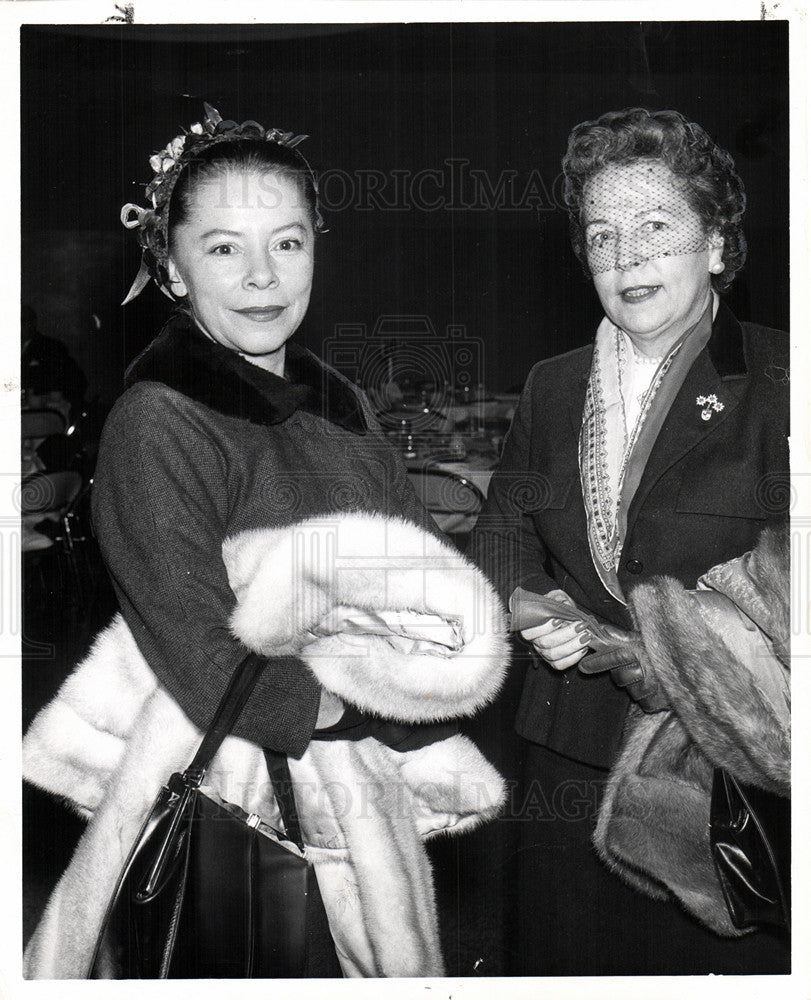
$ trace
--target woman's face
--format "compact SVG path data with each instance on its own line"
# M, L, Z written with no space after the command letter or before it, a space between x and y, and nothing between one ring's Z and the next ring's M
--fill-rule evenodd
M583 217L587 256L596 290L607 316L630 336L641 353L660 357L699 319L711 298L710 269L720 265L724 242L715 234L707 234L697 213L689 204L671 170L661 161L642 160L626 165L608 165L585 185Z
M248 361L282 376L285 344L301 323L308 307L313 275L314 232L307 207L294 180L274 173L233 170L200 182L190 194L185 220L172 231L168 269L174 294L187 295L195 319L207 337L243 355Z

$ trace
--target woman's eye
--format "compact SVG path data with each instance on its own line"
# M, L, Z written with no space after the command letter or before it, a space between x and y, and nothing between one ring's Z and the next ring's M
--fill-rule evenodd
M606 246L613 238L613 233L606 231L601 231L591 235L589 239L589 247L593 249L599 249Z
M667 229L667 224L660 220L648 220L642 227L643 232L648 233L648 234L662 231Z
M234 249L233 246L226 244L218 245L212 248L210 252L212 255L225 256L232 254Z
M300 249L302 245L300 240L293 238L287 238L280 241L277 245L277 249L286 252L294 251Z

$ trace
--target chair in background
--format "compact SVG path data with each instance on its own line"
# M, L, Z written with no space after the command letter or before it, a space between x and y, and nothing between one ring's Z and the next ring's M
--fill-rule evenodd
M80 544L86 540L82 531L78 529L77 509L91 485L84 486L82 476L74 471L36 473L24 480L21 487L21 511L23 523L23 554L54 548L67 565L70 583L77 609L81 611L84 607L84 576L80 563ZM36 530L54 525L56 530L49 530L46 534ZM45 546L41 545L42 538L48 538L53 545Z
M408 469L409 478L422 504L431 514L438 527L451 538L460 549L475 524L485 499L484 495L478 487L463 475L435 466L423 466Z
M61 412L51 409L40 409L38 410L22 410L21 415L21 438L26 439L38 439L47 437L51 435L64 434L67 428L65 418Z
M67 427L63 414L53 409L21 410L21 470L24 477L47 471L48 465L40 453L40 448L53 441L67 441L66 433Z

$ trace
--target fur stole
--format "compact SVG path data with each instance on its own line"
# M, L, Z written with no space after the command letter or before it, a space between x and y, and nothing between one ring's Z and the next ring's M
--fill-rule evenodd
M789 556L788 535L768 528L752 552L708 571L695 591L688 591L674 579L657 578L636 588L631 595L633 613L643 639L645 659L669 698L671 710L648 715L633 706L629 714L624 743L611 772L593 840L600 856L623 880L656 898L676 898L695 917L721 936L741 935L731 923L712 861L709 839L710 793L714 766L722 766L743 781L783 795L790 794ZM713 600L703 600L702 590L711 590Z
M373 515L342 515L241 535L224 544L224 557L237 601L231 625L235 635L258 652L295 650L310 665L322 685L357 706L398 721L444 719L473 712L497 693L508 659L504 614L495 593L482 574L449 546L411 524ZM290 760L301 822L344 973L351 976L418 976L443 974L430 868L421 840L437 834L467 830L496 815L504 797L503 780L465 737L458 736L401 754L369 738L355 743L313 741L301 760ZM172 772L186 766L201 735L149 670L122 618L117 615L53 700L35 719L24 740L24 777L71 802L91 820L25 954L26 978L84 978L106 904L128 851L159 788ZM206 790L280 825L260 748L231 736L224 743L206 778ZM434 615L451 625L451 646L406 634L351 634L341 630L352 617L394 611L406 622L413 613Z

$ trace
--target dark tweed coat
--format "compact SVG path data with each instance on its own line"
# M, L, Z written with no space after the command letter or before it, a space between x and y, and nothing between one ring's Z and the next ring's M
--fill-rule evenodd
M403 467L377 427L367 402L350 383L301 347L287 344L286 380L266 372L204 336L187 317L178 314L131 366L126 376L128 388L114 406L103 432L93 494L93 524L125 619L147 663L195 725L206 728L230 674L249 650L230 633L227 624L235 603L221 555L222 540L243 530L289 525L308 517L342 511L366 511L398 516L435 531L416 498ZM272 657L234 733L260 744L300 757L311 737L318 713L319 687L309 670L296 657Z

